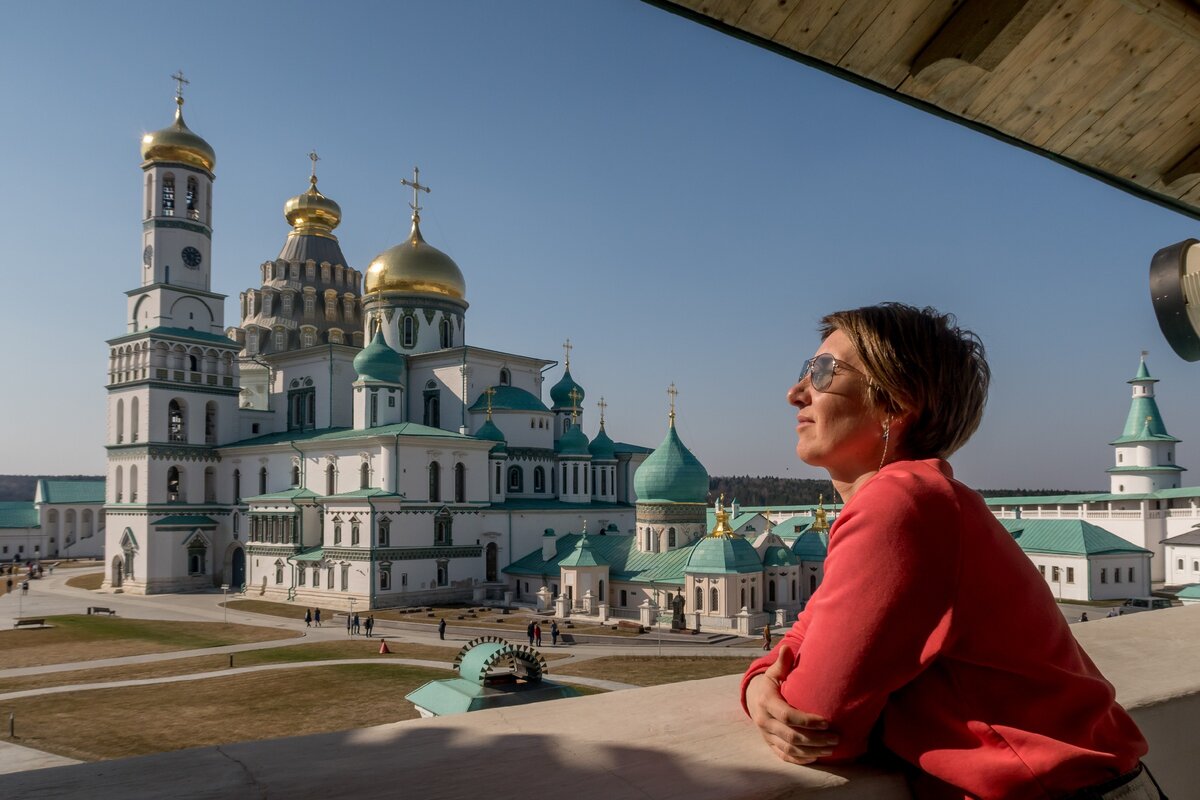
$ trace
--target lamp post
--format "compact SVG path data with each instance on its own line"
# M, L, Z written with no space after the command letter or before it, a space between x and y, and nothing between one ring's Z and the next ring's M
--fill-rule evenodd
M354 610L356 601L356 598L352 597L350 599L350 621L351 625L348 625L348 629L353 633L352 623L354 614Z
M228 616L227 593L229 588L229 584L222 584L221 589L223 593L224 622L224 624L228 625Z

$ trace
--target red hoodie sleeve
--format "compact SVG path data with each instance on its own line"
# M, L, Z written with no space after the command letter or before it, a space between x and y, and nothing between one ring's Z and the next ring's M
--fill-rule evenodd
M945 647L951 630L953 599L958 585L958 503L945 480L924 480L918 472L884 470L861 488L832 527L822 584L783 643L797 649L797 664L781 685L782 696L796 709L826 717L841 739L830 761L854 758L866 751L868 737L890 694L917 677ZM743 681L743 704L746 683L774 661L775 652L753 664Z

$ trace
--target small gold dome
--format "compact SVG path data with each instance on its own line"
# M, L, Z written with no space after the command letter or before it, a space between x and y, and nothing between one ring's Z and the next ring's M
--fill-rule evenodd
M141 151L143 162L169 162L182 163L212 172L215 166L215 151L205 140L191 131L186 125L182 116L182 98L178 98L175 120L171 126L152 133L145 134L142 140Z
M310 187L307 191L288 200L284 208L285 219L294 228L293 233L301 235L314 235L335 238L331 232L340 224L341 214L340 206L336 202L322 194L317 188L317 181L315 175L310 180Z
M455 262L443 252L425 242L419 230L419 223L415 218L409 240L390 248L372 260L366 272L364 288L366 294L393 291L444 296L465 302L466 289L464 277Z

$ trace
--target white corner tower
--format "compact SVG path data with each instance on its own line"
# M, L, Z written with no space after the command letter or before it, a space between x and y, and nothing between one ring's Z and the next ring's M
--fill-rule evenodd
M1158 382L1148 372L1144 351L1136 374L1128 383L1132 386L1131 406L1122 436L1110 443L1115 449L1115 465L1107 470L1111 479L1111 492L1115 494L1139 494L1180 487L1180 474L1185 470L1174 461L1176 445L1180 440L1167 433L1154 396L1154 384Z

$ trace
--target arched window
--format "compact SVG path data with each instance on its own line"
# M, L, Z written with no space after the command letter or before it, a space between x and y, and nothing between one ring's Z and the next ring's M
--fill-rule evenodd
M365 489L369 488L370 480L370 463L365 461L361 464L360 471L360 489Z
M186 185L186 196L185 194L187 218L193 220L199 220L199 202L198 183L194 177L189 176Z
M381 563L379 567L379 589L382 591L389 591L391 588L391 563Z
M536 466L533 471L533 484L535 493L544 493L546 488L545 483L545 469L541 466Z
M429 466L429 502L440 502L440 464L436 461L432 461Z
M794 602L797 598L797 581L794 579L792 579L791 584L791 600Z
M745 608L746 606L746 588L742 587L740 591L740 607Z
M452 515L447 512L442 512L435 516L435 545L448 545L452 544Z
M139 441L139 400L136 396L131 399L130 408L130 441L135 442Z
M173 399L169 402L168 411L168 439L172 442L186 442L187 438L185 412L185 407L177 399Z
M507 472L508 478L508 492L513 492L518 493L523 492L523 474L521 468L515 465L509 467Z
M123 502L123 472L122 467L117 466L115 473L115 489L114 502L119 503ZM55 520L56 518L56 512L52 509L50 513Z
M161 207L161 215L169 217L175 215L175 179L172 173L168 173L163 177L162 184Z
M342 540L342 521L340 517L335 516L333 519L333 541L334 545L340 545Z
M267 494L268 472L265 466L260 469L259 476L259 494Z
M503 386L507 386L511 384L511 378L510 371L506 368L501 368L499 375L499 385Z
M183 484L181 479L182 475L181 470L177 467L173 466L168 469L167 476L167 498L168 502L186 502L186 497Z
M605 602L605 584L604 580L598 580L598 602Z
M415 318L411 315L404 315L402 322L402 346L409 348L415 346L415 333L416 323Z
M623 607L627 606L627 590L622 589L620 592L620 606Z
M241 503L240 490L240 470L235 468L233 475L233 491L234 503Z
M123 442L124 438L124 400L119 398L116 407L116 441L118 444Z
M427 382L423 395L424 399L424 409L423 424L427 426L436 428L440 427L440 393L435 382L431 380Z
M713 586L710 592L711 605L710 606L710 613L717 613L719 609L719 593L717 587Z
M577 494L579 493L579 465L575 463L572 467L572 493Z
M810 595L815 592L817 587L816 576L811 574L809 577L809 589Z
M336 471L333 463L327 465L325 473L326 481L326 495L334 495L336 492Z
M749 610L754 611L757 607L757 589L756 585L750 585L750 603Z
M378 547L390 547L390 519L386 518L379 519L378 526Z
M300 483L300 468L298 464L294 464L292 467L291 476L291 486L298 487Z
M768 602L772 602L772 603L776 601L776 585L774 580L769 580L767 584L768 592Z
M206 467L203 476L204 498L204 502L209 503L216 503L216 489L215 484L216 476L214 467Z
M215 444L217 437L217 403L210 401L206 403L205 414L205 444Z
M275 563L275 582L277 585L283 583L284 577L284 566L282 561L278 560Z
M130 502L135 504L138 500L138 469L136 465L131 465L129 472L129 488Z
M672 548L676 547L676 531L674 527L670 527L668 530L668 547Z
M440 324L440 343L442 348L445 349L452 347L452 330L449 318L444 317Z
M696 585L695 590L695 601L696 611L703 611L703 605L704 595L702 587Z
M351 546L359 546L361 539L361 528L359 520L355 517L351 517Z
M368 427L374 427L378 426L378 391L372 388L369 393L369 404Z
M456 462L454 469L454 499L456 503L461 503L465 502L465 466L460 462Z
M437 586L446 586L448 583L448 566L446 563L440 562L437 567Z

